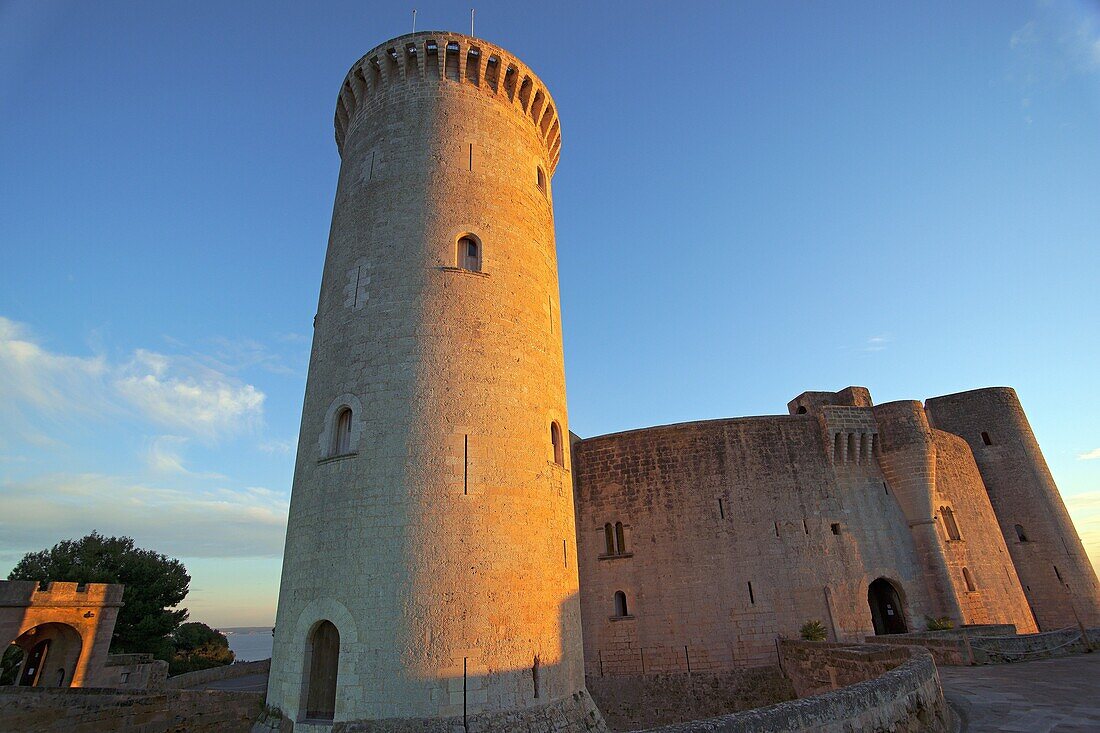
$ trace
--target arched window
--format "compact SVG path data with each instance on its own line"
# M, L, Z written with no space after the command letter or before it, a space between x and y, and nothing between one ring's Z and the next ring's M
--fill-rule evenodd
M981 437L984 445L989 446L993 444L990 436L988 432L981 432Z
M1029 541L1028 537L1024 528L1021 524L1015 524L1015 529L1019 542L1027 542Z
M616 617L625 617L629 615L628 610L626 597L624 591L616 591L614 595L614 609Z
M615 554L615 545L614 532L611 523L604 524L605 544L606 550L605 554L610 556Z
M326 620L319 623L308 640L307 656L306 701L305 707L307 719L330 721L334 719L339 656L339 633L335 625Z
M804 406L799 406L797 409L797 414L806 414L807 412L807 408L803 405Z
M564 454L564 449L562 440L561 429L557 422L553 421L551 424L551 437L554 461L557 465L565 467Z
M622 522L616 522L615 527L616 550L616 554L624 554L626 551L624 531L624 527Z
M972 592L976 590L976 585L973 577L971 573L968 568L964 567L962 571L967 591Z
M537 186L541 191L546 192L546 185L545 174L541 166L537 166L537 176L536 178Z
M945 506L940 508L941 517L949 539L954 540L960 540L961 536L951 508Z
M337 413L333 432L332 455L335 456L347 454L351 452L351 442L352 410L347 407L343 407Z
M482 268L482 249L480 241L472 235L467 234L460 238L457 245L457 265L459 268L475 272L480 272Z

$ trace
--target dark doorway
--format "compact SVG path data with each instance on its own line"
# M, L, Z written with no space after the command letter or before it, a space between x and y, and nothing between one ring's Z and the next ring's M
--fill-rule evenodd
M50 644L49 640L43 640L34 646L28 656L18 683L21 686L36 686L41 670L46 658Z
M886 579L880 578L870 584L868 591L868 602L870 607L875 634L880 635L907 633L908 629L905 619L900 595L894 585Z
M333 720L334 716L339 656L339 631L330 621L322 621L315 629L310 638L310 651L307 683L306 718L317 720Z

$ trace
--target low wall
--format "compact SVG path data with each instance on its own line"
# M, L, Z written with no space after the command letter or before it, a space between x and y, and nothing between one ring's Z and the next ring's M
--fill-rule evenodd
M912 657L912 650L881 645L798 641L782 640L779 645L782 670L790 681L798 698L805 698L842 687L876 678L902 665Z
M1087 646L1079 628L1073 628L1035 634L1015 635L1013 626L1001 627L967 627L946 631L868 637L868 642L880 645L922 647L929 651L938 666L951 666L995 664L1050 658L1085 652ZM1100 649L1100 628L1086 630L1093 649ZM996 634L1006 629L1008 633Z
M229 679L257 674L269 674L271 659L251 662L241 662L185 673L168 678L166 684L167 689L190 689L221 680Z
M95 686L131 690L155 690L164 689L167 678L168 662L153 659L151 654L120 654L108 656L106 663L96 678Z
M105 731L140 731L144 733L248 733L264 709L263 693L171 690L148 692L91 688L51 688L0 686L0 731L34 731L38 733L101 733Z
M672 673L643 675L586 676L586 686L611 730L619 732L717 716L792 699L796 693L776 665L715 672Z
M853 648L840 644L827 645L819 643L782 641L780 644L785 664L795 676L802 676L814 661L847 671L843 674L872 673L892 659L906 658L897 666L876 677L810 697L714 718L650 729L650 733L775 733L817 730L821 733L849 733L853 731L891 731L897 733L946 733L952 725L932 656L922 649L870 649L864 664L839 651ZM805 644L821 644L820 650L798 648ZM801 683L812 684L812 678Z

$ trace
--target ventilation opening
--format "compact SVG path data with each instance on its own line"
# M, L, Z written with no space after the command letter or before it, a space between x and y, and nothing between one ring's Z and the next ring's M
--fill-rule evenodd
M832 534L837 535L841 535L840 523L832 523L831 528Z
M500 61L498 57L494 55L489 57L486 65L485 76L485 80L494 93L498 91L499 77Z
M432 40L428 40L425 45L425 76L432 79L439 79L439 67L438 46L436 41Z
M981 432L981 437L984 445L989 446L993 444L990 436L988 432Z
M1027 542L1029 541L1028 537L1024 528L1021 524L1015 524L1015 530L1019 542Z
M445 54L445 68L446 78L455 81L460 81L459 68L459 46L457 42L450 42L446 45Z
M468 82L478 85L480 80L479 78L480 50L476 47L471 47L468 51L466 61L465 75Z

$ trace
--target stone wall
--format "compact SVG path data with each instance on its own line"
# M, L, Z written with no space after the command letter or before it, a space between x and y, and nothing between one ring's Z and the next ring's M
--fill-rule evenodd
M271 659L248 662L241 662L185 673L168 678L166 686L171 689L185 689L207 684L215 681L257 674L267 674L270 669Z
M140 731L144 733L247 733L263 711L263 694L257 693L170 690L157 692L147 692L93 688L50 688L0 687L0 731L34 731L38 733L101 733L105 731Z
M120 654L108 656L107 661L96 683L96 687L102 687L132 690L162 690L166 685L168 669L168 663L162 660L153 659L151 654Z
M648 733L776 733L814 730L823 733L849 733L853 731L890 731L894 733L940 733L950 730L950 713L943 696L939 678L931 656L922 650L916 650L898 666L876 677L811 697L710 719L655 728ZM820 651L803 651L791 645L784 656L791 662L796 658L814 658L819 663L847 667L854 660L838 658L827 646ZM864 671L871 673L885 664L885 660L869 660ZM858 665L848 672L855 673Z
M763 666L706 673L696 672L586 678L586 685L612 731L627 731L717 716L792 699L796 696L790 683L777 666Z

